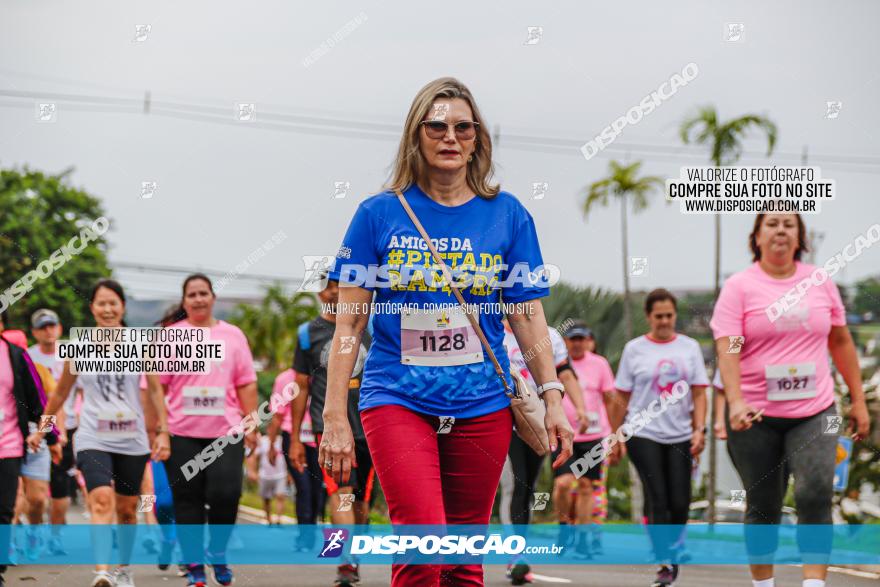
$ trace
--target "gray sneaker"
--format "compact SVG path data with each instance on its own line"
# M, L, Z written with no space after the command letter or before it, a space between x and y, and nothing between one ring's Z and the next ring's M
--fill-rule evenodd
M114 574L115 586L118 587L134 587L133 572L128 565L117 567Z
M114 587L114 577L108 572L103 570L101 571L94 571L95 576L91 584L91 587Z

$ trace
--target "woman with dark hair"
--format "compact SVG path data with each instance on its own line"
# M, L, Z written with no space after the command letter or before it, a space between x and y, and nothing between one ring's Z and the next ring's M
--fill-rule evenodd
M252 413L257 407L256 375L247 339L239 328L212 316L216 298L210 279L202 274L193 274L184 279L181 303L163 318L162 324L169 328L185 329L200 328L207 329L206 340L224 342L224 361L211 362L208 373L162 374L159 378L168 400L168 423L171 436L172 453L166 469L172 492L178 536L188 571L188 585L202 587L206 584L205 559L210 562L215 582L225 586L233 583L233 572L226 562L226 551L232 527L235 523L242 489L244 452L240 431L243 415ZM204 467L195 467L197 455L218 439L226 446L213 452L217 458ZM206 552L201 530L194 530L208 522L210 530L209 544ZM254 431L245 435L245 442L251 450L257 444Z
M119 525L119 545L120 565L111 577L106 564L97 564L92 587L134 587L133 574L129 565L135 537L136 509L145 466L152 453L153 459L168 459L169 445L164 398L155 376L148 376L151 405L159 417L160 431L155 437L151 451L147 438L140 392L141 373L72 373L70 361L66 361L55 392L46 406L45 415L54 415L61 409L75 384L83 389L83 402L76 437L76 463L85 480L89 500L90 524L107 525L114 523L114 514ZM93 287L90 297L90 308L98 328L122 328L125 310L125 293L118 282L104 278ZM111 554L106 532L95 532L92 537L96 555L100 559L108 559ZM38 431L28 436L28 445L37 448L45 433Z
M501 302L518 305L506 314L519 346L528 352L527 366L547 407L545 425L552 449L563 446L553 465L562 465L571 456L573 432L561 405L563 386L557 378L547 338L547 325L539 298L549 293L534 221L519 199L492 183L491 137L470 90L455 78L440 78L429 83L416 94L407 117L388 191L363 200L350 223L329 279L339 281L339 309L329 361L323 435L319 447L319 461L337 483L348 479L355 460L355 443L347 412L348 385L356 363L358 343L370 317L371 300L390 310L374 314L373 339L361 380L359 407L365 435L388 505L392 524L488 524L512 431L510 401L483 344L488 344L510 386L509 361L504 348ZM393 564L392 586L484 585L481 564L450 566ZM449 284L406 208L412 209L452 274ZM458 288L486 337L483 342L450 288ZM390 279L379 283L359 268L378 269Z
M826 561L831 547L831 534L806 525L830 525L838 431L828 425L837 415L829 357L845 381L850 397L849 432L856 440L868 437L870 424L856 350L845 320L845 310L838 288L830 279L826 268L801 263L801 255L807 251L805 225L798 214L758 214L748 240L754 263L728 278L721 291L710 323L716 343L719 369L727 404L727 448L746 491L746 545L752 561L751 574L755 587L774 587L773 560L777 536L750 525L779 525L790 473L795 479L794 494L798 515L798 541L801 552L808 556L803 567L804 587L824 587L827 571Z
M620 400L613 411L612 428L626 438L626 449L644 487L645 499L644 513L656 558L661 563L652 587L665 587L673 584L679 573L678 557L682 547L676 527L687 523L691 494L691 476L694 459L702 452L705 442L706 395L705 390L709 383L699 342L676 331L677 302L675 296L665 289L656 289L647 294L645 312L650 328L648 333L630 341L625 345L618 368L615 385ZM621 443L616 443L612 462L619 458ZM624 413L627 420L621 430Z

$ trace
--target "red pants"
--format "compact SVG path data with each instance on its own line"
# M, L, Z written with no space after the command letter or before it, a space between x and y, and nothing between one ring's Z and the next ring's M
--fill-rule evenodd
M439 418L416 413L398 405L385 405L361 411L361 418L373 462L388 504L392 524L488 524L502 469L509 447L512 430L512 416L508 408L476 418L455 420L450 432L438 435ZM484 586L482 565L412 565L394 564L392 568L392 587Z

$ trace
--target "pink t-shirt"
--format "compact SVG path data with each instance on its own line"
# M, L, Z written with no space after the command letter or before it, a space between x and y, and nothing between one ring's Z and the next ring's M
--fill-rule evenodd
M8 458L23 457L23 445L24 441L19 426L16 402L13 394L14 378L7 343L0 338L0 458Z
M766 274L756 261L748 268L730 277L723 286L710 323L715 339L730 336L744 336L744 343L740 352L741 388L744 400L757 409L764 409L766 416L792 418L810 417L826 409L833 401L833 383L829 364L828 339L832 326L845 326L845 310L837 286L830 280L806 288L804 297L772 323L767 313L786 293L811 274L815 266L797 262L795 275L786 279L776 279Z
M212 362L210 372L206 374L160 374L160 381L166 388L166 401L168 408L168 424L171 435L199 438L216 438L229 434L229 429L240 424L243 417L240 411L236 388L256 381L256 375L247 339L239 328L224 321L218 321L210 330L210 341L222 340L225 344L225 359L221 362ZM194 328L185 320L169 326L169 328Z
M296 372L291 368L280 373L276 378L273 385L271 405L275 405L275 402L281 402L283 397L283 391L286 386L295 382ZM292 431L292 417L289 402L279 409L283 413L282 430L289 433Z
M293 368L284 371L279 374L274 381L272 395L273 400L278 401L282 398L282 391L288 385L295 382L296 372ZM312 446L316 446L308 405L306 405L305 412L300 427L300 441L305 444ZM283 409L282 430L290 434L292 431L292 416L289 402Z
M575 406L567 395L563 401L563 407L570 423L575 431L574 442L586 442L603 438L611 433L610 425L604 403L604 393L614 391L614 377L609 364L605 358L592 352L588 352L579 359L569 358L578 378L578 382L582 388L585 408L590 423L586 433L578 433L579 426Z

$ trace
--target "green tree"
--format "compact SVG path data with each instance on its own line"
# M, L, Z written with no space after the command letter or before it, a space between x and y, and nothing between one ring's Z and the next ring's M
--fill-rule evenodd
M680 127L680 138L686 144L693 142L710 147L710 160L717 167L734 165L739 159L742 152L742 140L751 127L757 127L766 133L768 145L767 156L771 155L777 139L777 126L767 118L759 115L749 114L723 122L719 121L715 107L707 106L698 110L696 114L685 120ZM715 277L714 284L716 297L720 289L720 237L721 231L720 214L715 214ZM691 135L696 131L696 136Z
M73 238L85 227L104 215L99 199L66 183L66 177L72 169L57 175L49 175L25 168L21 170L9 169L0 170L0 292L4 292ZM103 237L99 237L44 279L37 279L28 293L10 305L9 314L10 327L29 330L29 316L35 310L44 307L56 310L65 327L90 325L92 321L88 299L90 288L98 279L112 276L106 259L107 243ZM77 239L75 247L81 246Z
M319 308L316 297L308 293L299 293L289 296L284 293L281 284L273 284L267 288L264 296L259 305L239 304L228 321L242 329L249 340L252 352L255 357L266 361L266 371L286 369L290 366L299 325L312 319L318 314Z
M868 312L872 312L876 320L880 315L880 280L876 277L864 279L856 283L853 310L860 315Z
M626 340L631 339L633 330L631 296L629 279L627 217L627 200L631 200L631 204L634 214L648 207L647 196L651 191L664 185L663 179L656 176L637 177L641 162L624 165L612 160L609 166L610 173L608 177L593 183L588 188L587 195L583 205L583 211L585 218L597 205L608 206L611 197L619 199L621 210L621 223L622 257L624 284L624 303L623 308L624 332Z

